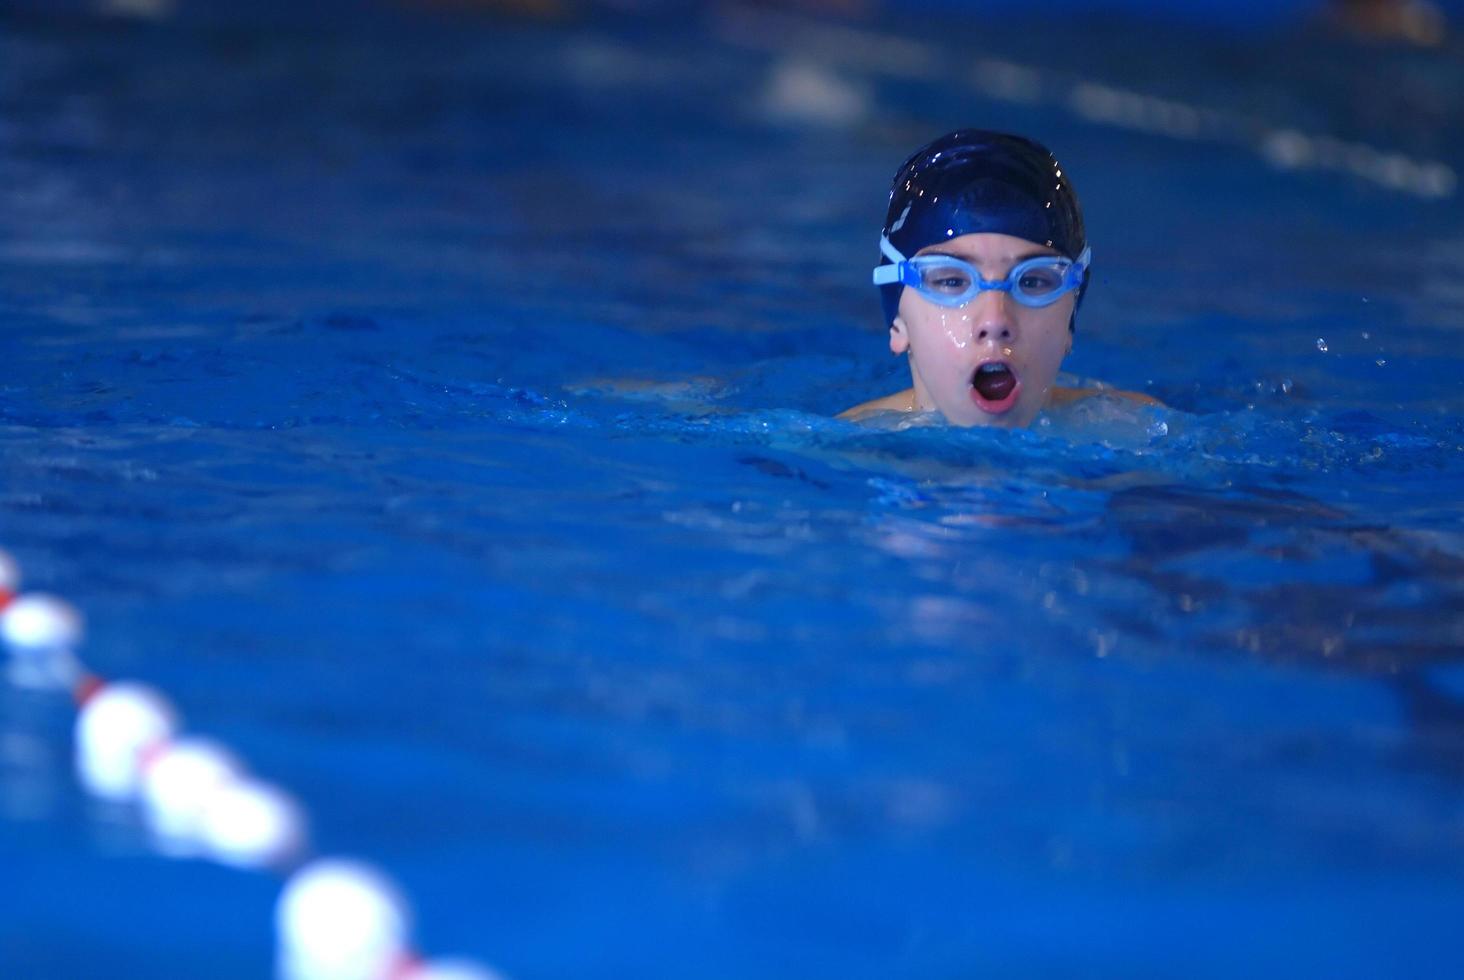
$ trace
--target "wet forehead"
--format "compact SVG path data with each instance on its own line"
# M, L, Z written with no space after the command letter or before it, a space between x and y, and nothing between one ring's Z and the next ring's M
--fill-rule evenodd
M916 255L938 254L958 257L977 266L998 266L1009 267L1017 262L1036 257L1061 255L1056 249L1018 237L994 233L970 233L922 248Z

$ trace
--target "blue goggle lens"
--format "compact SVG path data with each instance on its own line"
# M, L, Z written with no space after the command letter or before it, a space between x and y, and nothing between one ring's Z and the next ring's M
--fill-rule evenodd
M1035 307L1050 305L1081 282L1081 271L1074 272L1075 263L1063 257L1041 257L1025 261L1014 267L1004 280L984 281L975 268L962 260L940 255L925 255L906 261L905 282L939 305L960 306L970 301L982 290L997 290L1007 292L1020 304Z

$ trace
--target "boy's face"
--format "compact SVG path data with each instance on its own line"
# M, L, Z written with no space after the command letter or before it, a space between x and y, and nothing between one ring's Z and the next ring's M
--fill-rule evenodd
M1049 306L1033 308L1018 304L1007 292L984 290L964 306L953 308L936 305L911 287L902 291L898 314L891 327L890 346L894 354L908 353L917 410L939 410L952 425L1018 427L1029 425L1047 401L1062 360L1072 347L1068 326L1077 294L1071 291ZM921 250L917 254L952 255L973 264L988 281L1004 279L1015 264L1031 257L1060 254L1053 249L1017 237L991 233L966 234Z

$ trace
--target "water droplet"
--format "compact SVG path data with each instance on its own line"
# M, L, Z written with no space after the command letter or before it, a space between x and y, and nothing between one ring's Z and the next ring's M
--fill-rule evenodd
M1326 339L1318 337L1316 341L1316 347L1319 352L1327 352L1329 349Z
M1386 365L1387 361L1388 360L1380 358L1375 361L1377 366L1381 367Z
M1284 378L1280 383L1280 389L1283 394L1289 394L1292 392L1294 384L1291 378Z
M1370 332L1364 330L1361 335L1362 339L1366 340L1370 340Z

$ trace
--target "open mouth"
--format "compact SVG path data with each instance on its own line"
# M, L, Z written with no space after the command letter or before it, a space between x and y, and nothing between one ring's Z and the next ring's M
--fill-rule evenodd
M981 364L972 375L972 397L979 408L989 413L999 414L1011 408L1020 390L1020 380L1005 362L994 361Z

